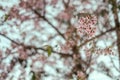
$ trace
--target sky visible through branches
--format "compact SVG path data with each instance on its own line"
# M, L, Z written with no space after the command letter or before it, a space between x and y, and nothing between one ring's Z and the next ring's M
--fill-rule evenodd
M0 80L120 80L120 23L120 0L62 0L0 0Z

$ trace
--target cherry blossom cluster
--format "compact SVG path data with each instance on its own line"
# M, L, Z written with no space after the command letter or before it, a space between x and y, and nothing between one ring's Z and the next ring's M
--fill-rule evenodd
M96 49L95 53L98 54L102 54L103 53L105 55L115 55L115 54L111 48L99 49L101 48L97 49Z
M26 9L30 8L31 7L35 9L43 9L44 7L44 0L21 0L20 5L19 3L20 7L22 7Z
M79 32L81 34L85 34L90 37L91 36L93 36L94 35L96 31L96 27L95 24L97 23L97 19L95 15L88 15L80 17L79 22L78 20L79 26L75 27L77 28L77 32Z
M103 49L97 48L93 51L89 50L91 49L86 48L85 50L86 56L87 58L91 56L91 52L95 53L93 54L102 55L102 54L105 55L115 55L115 54L111 48L107 48Z
M22 21L23 23L23 21L33 19L38 18L38 16L31 13L32 8L33 9L39 11L40 11L41 15L43 13L44 9L43 10L44 6L44 3L43 5L44 1L45 0L21 0L21 1L18 6L15 6L11 8L8 14L9 14L7 20L11 20L11 19L15 18ZM28 13L30 14L27 14ZM35 21L36 23L36 20Z

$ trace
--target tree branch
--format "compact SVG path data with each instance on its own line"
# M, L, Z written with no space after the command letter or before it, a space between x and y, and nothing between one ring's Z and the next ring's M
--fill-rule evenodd
M17 44L16 45L24 47L26 49L32 49L39 50L39 49L43 51L47 52L47 50L41 47L31 46L30 44L30 46L22 44L24 43L19 43L13 40L7 36L1 33L0 34L0 35L4 37L13 43ZM63 53L52 50L53 53L56 53L62 56L63 57L72 57L72 54L67 53Z
M109 32L111 32L115 30L117 28L112 28L108 30L92 38L88 40L87 40L78 46L78 48L79 48L91 41L104 35Z
M117 41L117 45L119 58L119 69L120 67L120 26L118 13L117 8L118 7L117 2L116 0L110 0L112 1L111 5L112 3L112 10L114 17L115 25L116 29Z
M21 45L22 44L18 43L7 36L1 33L0 34L0 35L6 38L17 45Z
M51 25L52 28L56 30L59 35L64 39L65 39L64 35L51 23L46 17L41 15L40 13L33 9L31 10L41 18L46 21L49 25Z

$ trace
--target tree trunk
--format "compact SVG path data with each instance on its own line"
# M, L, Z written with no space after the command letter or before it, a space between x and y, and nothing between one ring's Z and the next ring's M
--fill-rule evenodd
M117 8L118 8L116 0L112 0L112 6L113 8L112 9L114 16L115 25L116 29L117 42L117 46L119 58L119 70L120 68L120 26L118 14Z

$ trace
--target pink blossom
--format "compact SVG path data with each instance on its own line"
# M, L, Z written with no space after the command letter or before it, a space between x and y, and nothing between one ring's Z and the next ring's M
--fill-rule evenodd
M61 51L65 52L69 52L75 44L76 43L72 40L68 40L65 44L61 46Z
M19 57L19 58L24 60L27 59L28 55L25 49L21 47L18 49Z
M51 0L51 5L56 5L58 1L59 0Z
M97 19L95 15L88 15L86 16L80 17L79 22L78 20L79 26L75 28L77 28L77 32L79 32L81 34L87 34L89 36L93 36L94 35L96 31L96 27L95 24L97 23Z
M60 15L58 15L61 20L69 20L70 19L70 15L66 12L64 11L60 13L58 14Z
M84 78L85 75L84 74L82 71L77 71L77 74L78 78Z

